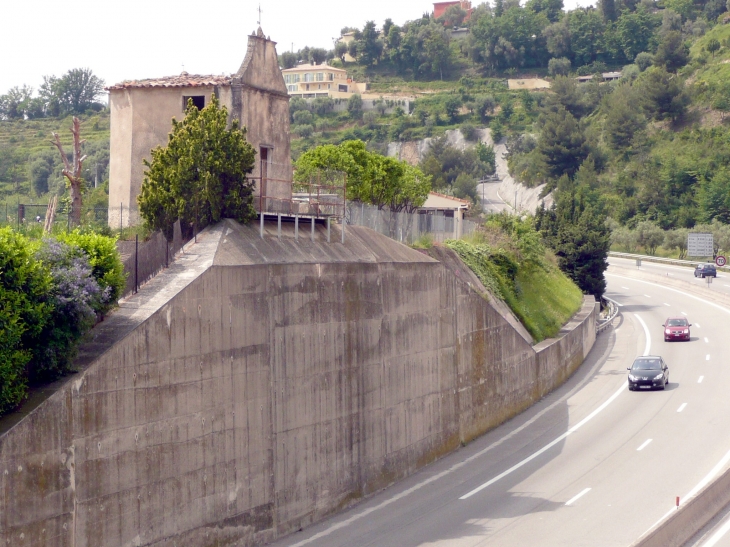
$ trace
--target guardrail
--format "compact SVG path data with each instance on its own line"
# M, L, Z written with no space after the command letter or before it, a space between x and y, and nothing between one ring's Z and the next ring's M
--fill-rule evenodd
M684 260L636 254L610 251L608 255L613 257L644 261L689 267L693 267L702 262L701 260L697 260L693 261L689 260ZM730 266L727 265L722 267L716 266L717 269L725 271L730 271Z
M607 328L613 321L617 315L619 310L617 305L613 302L609 300L603 299L608 304L609 312L608 316L603 322L597 323L596 328L597 335Z

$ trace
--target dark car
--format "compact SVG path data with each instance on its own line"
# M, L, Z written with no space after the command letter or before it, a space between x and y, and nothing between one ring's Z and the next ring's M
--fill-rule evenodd
M691 325L685 317L669 317L662 326L665 328L664 333L664 342L674 340L690 340L690 327Z
M715 265L711 263L701 263L696 266L694 272L694 276L703 278L707 277L711 277L716 278L717 274Z
M628 368L628 388L632 391L638 389L664 389L669 383L669 372L668 367L660 356L643 356L636 358L632 366Z

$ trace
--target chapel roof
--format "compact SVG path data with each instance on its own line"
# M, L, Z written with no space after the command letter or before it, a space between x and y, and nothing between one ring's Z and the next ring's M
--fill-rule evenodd
M231 77L226 75L191 75L184 71L180 75L138 80L127 80L110 86L105 89L109 91L136 88L168 88L197 87L231 85Z

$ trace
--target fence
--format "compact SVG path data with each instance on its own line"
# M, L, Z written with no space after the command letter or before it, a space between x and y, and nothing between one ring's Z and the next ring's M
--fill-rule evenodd
M170 243L161 232L155 232L149 240L140 244L136 235L134 240L117 241L117 248L121 255L127 277L126 284L122 297L135 293L141 284L155 276L159 271L168 266L173 257L183 246L180 222L176 221L173 231L173 239Z
M442 242L447 239L457 239L470 234L477 228L477 224L468 220L447 216L441 211L422 213L393 212L388 210L380 210L376 207L359 203L347 203L346 221L348 224L367 227L402 243L412 244L423 236L428 235L436 242Z

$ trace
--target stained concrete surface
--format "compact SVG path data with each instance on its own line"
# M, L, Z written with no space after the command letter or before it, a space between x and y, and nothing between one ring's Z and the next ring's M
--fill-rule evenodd
M560 339L546 341L536 348L474 284L441 262L364 228L348 228L344 245L335 226L328 243L324 225L317 225L313 243L306 231L295 240L293 225L286 224L279 239L276 224L267 224L263 240L256 227L225 221L204 231L175 263L127 301L98 328L78 359L79 373L68 378L58 390L0 436L0 542L15 545L123 546L132 545L257 545L305 526L407 475L516 414L557 386L579 366L595 340L595 305L588 299Z

